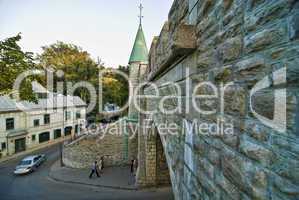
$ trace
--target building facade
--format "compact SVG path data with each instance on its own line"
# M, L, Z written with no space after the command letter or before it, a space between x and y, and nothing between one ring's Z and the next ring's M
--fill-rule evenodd
M4 96L0 97L0 144L1 156L2 158L8 156L41 146L63 140L65 138L69 138L79 134L85 124L86 112L86 104L78 97L65 96L52 94L52 97L38 100L38 103L22 102L16 102L11 98Z

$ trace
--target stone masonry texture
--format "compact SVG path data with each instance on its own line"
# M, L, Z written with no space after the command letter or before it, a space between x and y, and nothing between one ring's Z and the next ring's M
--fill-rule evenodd
M157 184L168 180L162 174L161 169L165 169L161 155L165 154L174 194L177 200L288 200L299 200L299 194L299 83L299 1L295 0L174 0L168 19L163 28L159 37L155 37L150 51L149 64L145 77L150 81L158 85L160 95L155 99L147 99L142 102L142 108L149 110L158 110L152 117L140 113L139 120L140 126L138 146L139 158L139 171L137 183L142 186ZM216 109L215 113L208 115L202 115L186 105L191 102L192 93L196 85L204 81L208 81L217 85L233 82L233 86L227 88L223 96L224 102L224 109L221 113L221 104L218 100L210 101L201 100L196 102L201 109L206 110ZM186 126L196 120L200 123L216 123L220 117L225 122L233 123L233 133L229 135L214 135L192 134L188 137ZM275 113L275 106L283 109L283 102L275 92L286 88L286 131L279 131L261 122L252 111L253 109L266 118L273 119L274 114L283 117L281 112ZM180 109L171 114L166 114L159 111L157 102L166 95L172 95L177 98L169 99L163 102L164 108L173 109L178 106L178 98L183 100ZM159 124L174 123L178 125L179 135L163 135ZM255 85L266 77L269 83L268 87L257 92L250 98L250 92ZM286 69L287 80L283 82L283 78L274 79L275 71ZM200 87L195 94L210 94L211 87ZM142 129L143 123L150 118L153 128ZM149 86L144 89L144 94L155 94L154 89ZM168 82L178 83L183 92L179 93L176 88ZM163 148L159 150L157 134L162 142Z
M130 160L137 157L137 149L136 138L131 140L127 139L127 141L123 130L124 127L122 119L116 123L108 125L103 130L101 134L97 135L87 135L74 142L70 144L65 146L63 150L63 161L66 166L73 168L90 168L94 161L99 161L101 157L104 157L104 163L105 167L120 166L126 165L130 164ZM102 134L105 132L107 134Z

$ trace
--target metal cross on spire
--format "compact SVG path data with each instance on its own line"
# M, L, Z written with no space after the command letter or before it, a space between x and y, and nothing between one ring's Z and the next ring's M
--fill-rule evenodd
M143 6L141 2L139 6L140 12L139 18L140 22L140 25L142 25L142 18L145 16L142 15L142 11L144 7Z

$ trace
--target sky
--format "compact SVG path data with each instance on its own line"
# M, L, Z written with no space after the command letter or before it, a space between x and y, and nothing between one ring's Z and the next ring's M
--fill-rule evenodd
M61 41L74 44L81 47L84 50L90 53L92 58L96 60L98 56L104 62L106 67L116 67L120 65L127 65L137 31L139 20L139 8L140 0L0 0L0 40L13 36L20 32L22 33L22 39L20 45L24 51L29 51L35 53L42 53L41 47L55 43L57 41ZM143 26L148 48L150 47L153 37L159 34L165 21L167 21L167 16L172 4L173 0L142 0L143 6Z

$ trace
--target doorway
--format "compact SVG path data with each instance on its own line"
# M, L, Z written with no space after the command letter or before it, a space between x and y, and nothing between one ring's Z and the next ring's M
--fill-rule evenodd
M16 139L15 142L15 153L17 153L22 152L26 150L26 138L22 138L20 139Z

